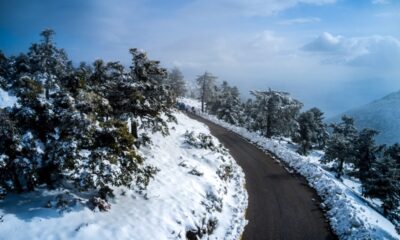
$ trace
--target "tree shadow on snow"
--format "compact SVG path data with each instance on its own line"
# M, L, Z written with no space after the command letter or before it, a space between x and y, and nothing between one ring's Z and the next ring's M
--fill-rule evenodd
M0 200L0 216L6 217L6 216L11 214L20 219L26 221L31 221L35 218L39 218L46 219L62 217L64 213L83 210L86 207L78 201L76 201L72 204L70 203L58 208L55 206L57 205L56 200L60 193L63 193L60 191L37 190L39 191L19 194L8 194L4 200Z

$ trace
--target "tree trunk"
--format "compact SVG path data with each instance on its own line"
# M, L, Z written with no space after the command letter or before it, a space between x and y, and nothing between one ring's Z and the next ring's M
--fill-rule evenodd
M204 108L205 96L206 92L205 94L206 91L205 89L206 87L206 83L205 78L203 78L202 91L201 107L202 112L204 113Z
M135 140L135 145L138 149L140 146L140 144L138 134L138 129L137 122L135 120L131 120L131 130L130 128L131 133Z
M336 178L337 177L339 179L341 178L343 171L344 160L343 159L339 159L339 164L337 174Z

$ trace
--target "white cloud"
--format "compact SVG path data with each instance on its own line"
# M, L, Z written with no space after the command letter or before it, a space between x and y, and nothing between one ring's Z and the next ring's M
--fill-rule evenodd
M320 18L312 17L308 18L297 18L284 20L279 22L279 24L284 25L302 24L311 23L320 22L321 20Z
M306 45L302 49L306 51L313 52L320 54L325 63L336 63L357 66L381 68L385 68L386 69L396 67L400 61L400 40L392 36L379 36L379 35L364 37L351 37L335 36L329 33L324 33Z
M320 52L333 52L340 51L342 47L341 45L341 41L343 37L339 35L338 36L334 36L330 33L324 32L313 41L307 44L302 48L307 51Z

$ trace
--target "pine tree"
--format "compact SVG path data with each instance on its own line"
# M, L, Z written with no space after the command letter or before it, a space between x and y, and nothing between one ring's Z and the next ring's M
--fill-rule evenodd
M354 121L351 117L343 116L341 122L337 124L332 124L330 126L333 130L332 135L328 141L326 146L325 155L321 162L335 162L336 166L333 168L336 173L336 177L339 178L343 175L345 163L354 163L355 159L355 144L357 135L357 131L354 125Z
M292 98L288 93L284 92L274 91L270 89L269 91L254 91L250 92L256 97L254 104L255 105L254 109L256 117L255 116L253 129L261 132L261 134L267 137L278 136L285 136L289 137L292 136L297 128L297 123L296 119L303 104L297 100Z
M205 110L205 106L208 102L212 101L213 95L215 95L215 82L217 78L210 73L206 72L204 74L200 75L196 78L196 82L200 90L201 107L201 111L204 112Z
M398 221L400 220L399 212L398 208L400 207L400 164L390 155L393 153L393 149L388 148L381 157L374 162L372 164L371 174L367 176L364 191L365 196L374 198L378 198L382 200L382 208L385 216Z
M241 114L242 109L241 108L241 103L238 89L235 87L231 87L225 80L221 86L220 93L218 97L218 102L219 106L216 111L217 117L222 120L231 124L238 125L242 123Z
M59 89L60 83L60 79L64 77L71 66L71 64L68 60L67 56L64 50L56 48L53 39L55 33L52 29L47 29L42 31L41 35L43 38L41 43L39 44L34 43L30 48L28 54L29 60L30 58L31 73L34 74L34 78L38 81L42 81L45 88L45 93L46 99L50 99L50 93Z
M365 185L367 184L367 180L372 173L372 165L377 159L376 155L380 152L382 148L375 145L374 137L379 133L375 130L369 129L363 129L358 135L356 139L355 146L355 170L356 175L362 184L362 191L364 195L366 189Z
M133 133L137 125L136 119L139 119L141 123L141 128L150 130L154 132L158 131L165 135L169 133L166 123L162 117L164 114L168 119L168 121L174 121L175 119L172 115L171 108L174 103L173 97L167 89L166 84L167 70L161 67L159 61L148 60L146 53L142 52L137 49L130 49L130 53L132 54L132 63L131 70L128 77L128 83L127 88L129 96L129 106L127 112L132 113Z
M46 29L42 34L43 39L41 43L32 45L28 53L7 59L4 55L0 54L0 85L18 98L18 105L5 109L0 109L0 197L4 197L7 192L33 191L39 185L46 184L49 188L74 185L78 190L94 192L104 199L112 194L112 186L128 186L135 185L141 188L146 186L156 170L151 167L142 167L143 159L138 153L134 143L139 139L129 132L127 121L131 118L145 131L161 131L165 134L169 131L163 115L172 118L171 109L173 102L173 94L166 89L166 70L159 66L159 62L148 60L146 54L132 48L133 63L130 71L125 71L124 66L117 62L105 63L101 60L97 60L92 68L84 63L77 68L73 68L64 51L55 47L52 37L54 32Z
M10 75L9 63L9 59L5 56L3 52L0 49L0 88L5 89L7 88L7 79L9 79Z
M185 95L186 89L186 82L182 73L177 67L175 67L168 73L167 84L170 88L170 90L175 97L182 97Z
M313 108L305 112L301 113L297 121L299 125L298 131L294 138L294 141L300 144L298 151L300 154L307 155L310 150L315 147L320 148L324 146L328 137L328 132L327 134L326 126L323 122L323 113L317 108Z
M243 124L245 128L251 131L257 131L256 123L254 122L258 114L255 108L256 108L254 103L252 99L247 99L247 101L243 103L242 102L243 114L243 118L244 124Z

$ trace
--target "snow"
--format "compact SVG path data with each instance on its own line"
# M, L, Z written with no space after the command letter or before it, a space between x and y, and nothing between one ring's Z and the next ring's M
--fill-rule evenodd
M396 231L394 225L377 211L371 200L364 199L360 194L359 185L354 181L347 178L342 182L337 180L332 173L324 169L324 165L318 161L323 155L323 151L315 151L307 157L299 155L295 150L294 145L287 139L270 139L259 135L244 128L232 125L222 121L211 115L201 113L198 101L191 99L184 98L179 101L190 107L194 107L197 114L240 135L260 148L276 156L287 165L305 177L312 188L314 188L322 199L321 207L327 211L326 215L334 232L338 235L340 239L400 239L400 235Z
M140 192L124 188L115 188L116 197L111 201L111 209L107 212L91 211L79 200L72 206L60 210L43 207L53 203L60 190L45 190L19 195L10 195L4 200L0 202L0 239L155 239L159 240L168 239L186 239L186 232L206 225L210 220L217 219L217 226L211 235L205 234L202 239L239 239L247 222L244 217L247 206L247 196L243 172L228 152L214 151L196 148L187 144L184 137L186 131L193 131L195 136L199 133L210 134L208 128L203 124L193 120L180 113L175 113L179 124L169 123L171 135L164 137L159 133L151 134L153 145L146 147L139 149L146 158L146 162L160 169L155 177L150 183L147 190ZM233 177L229 180L224 180L218 174L218 169L227 164L233 168ZM191 174L193 168L203 175L197 175ZM218 140L212 136L213 142L218 145ZM77 198L76 193L69 193ZM82 155L88 154L82 151Z
M17 98L8 94L9 93L0 88L0 108L12 107L13 105L17 103Z

